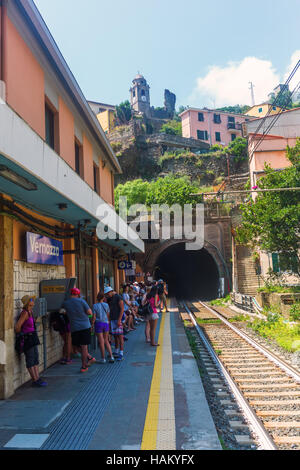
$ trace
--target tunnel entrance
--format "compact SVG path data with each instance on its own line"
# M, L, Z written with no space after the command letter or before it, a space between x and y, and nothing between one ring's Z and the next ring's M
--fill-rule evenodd
M167 282L169 289L169 295L179 299L194 300L198 299L205 300L211 300L218 297L219 285L219 272L215 261L208 251L204 249L197 251L189 251L185 250L185 243L179 243L168 248L161 253L156 263L155 276L156 280L162 278Z

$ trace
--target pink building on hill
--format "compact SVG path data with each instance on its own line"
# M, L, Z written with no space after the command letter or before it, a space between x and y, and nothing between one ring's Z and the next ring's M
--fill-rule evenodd
M180 115L182 122L182 133L183 137L197 139L205 141L212 145L218 144L223 146L227 146L231 142L242 135L242 123L250 120L249 116L238 114L223 112L219 112L215 110L193 108L189 108L182 113Z

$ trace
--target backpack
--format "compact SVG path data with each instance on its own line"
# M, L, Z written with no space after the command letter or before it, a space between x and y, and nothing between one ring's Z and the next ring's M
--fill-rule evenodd
M139 315L145 318L152 316L153 312L153 310L149 302L147 302L144 306L139 309Z
M20 355L24 352L24 334L21 332L16 334L15 343L15 350L19 356Z
M51 312L50 323L54 331L61 333L63 333L67 330L66 329L68 322L68 317L65 315L58 312L53 312L52 314Z

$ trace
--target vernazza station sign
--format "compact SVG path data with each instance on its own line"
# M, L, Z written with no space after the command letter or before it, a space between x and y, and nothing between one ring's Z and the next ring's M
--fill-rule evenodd
M63 258L63 245L60 241L37 234L26 232L26 242L27 262L37 264L60 265L64 265Z

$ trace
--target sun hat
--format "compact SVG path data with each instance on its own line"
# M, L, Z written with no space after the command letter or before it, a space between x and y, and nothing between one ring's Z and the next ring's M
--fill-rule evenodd
M35 300L36 298L36 296L32 296L26 295L24 296L23 296L21 300L23 304L23 306L25 306L30 302Z
M108 294L108 293L113 291L114 290L110 287L105 287L104 290L104 294Z
M80 291L78 288L72 288L71 291L71 295L80 295L81 292Z

